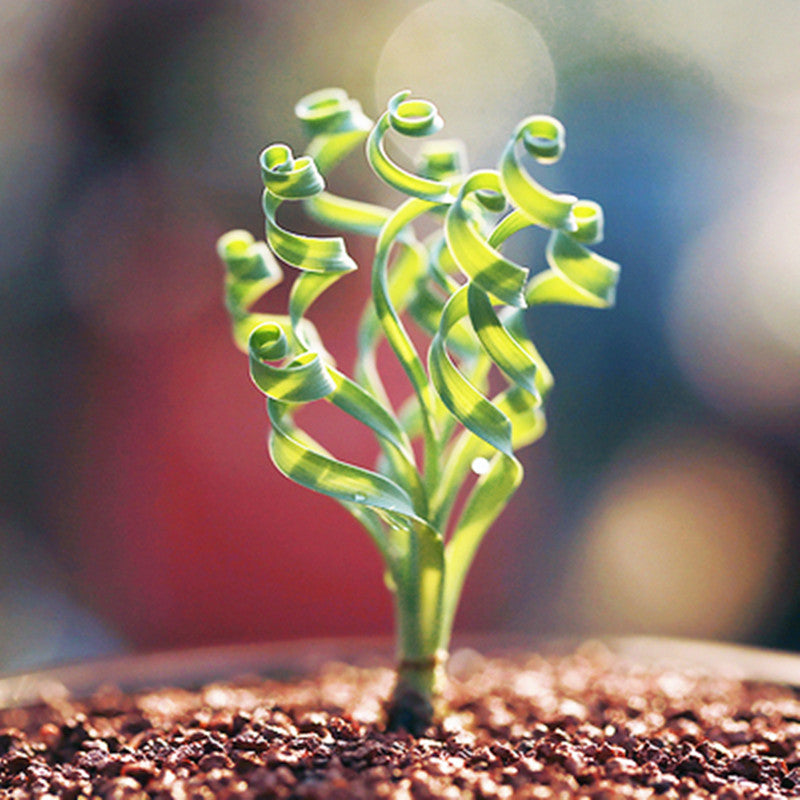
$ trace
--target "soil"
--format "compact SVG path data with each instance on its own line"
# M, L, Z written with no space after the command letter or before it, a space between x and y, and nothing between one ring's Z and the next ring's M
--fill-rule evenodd
M623 662L596 645L566 656L485 659L469 651L454 656L446 713L422 737L383 732L382 703L392 690L391 670L328 665L313 677L287 682L257 679L206 685L197 691L173 688L127 695L109 686L86 700L57 697L28 708L0 711L0 798L198 798L595 798L717 798L722 799L800 797L800 694L787 687L751 683L694 671L646 668Z

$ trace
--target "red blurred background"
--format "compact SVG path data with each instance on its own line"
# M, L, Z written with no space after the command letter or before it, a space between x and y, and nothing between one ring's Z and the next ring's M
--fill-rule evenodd
M776 208L796 209L798 108L797 53L785 32L796 29L796 4L776 3L767 10L725 5L602 3L391 0L385 3L254 0L147 3L7 0L0 12L0 341L0 670L120 649L392 631L392 611L377 557L368 538L336 502L294 487L267 460L265 406L230 338L214 241L231 226L263 235L257 155L268 142L304 146L291 108L305 92L341 85L375 118L391 91L408 87L438 102L450 136L464 135L476 166L487 166L521 115L552 110L567 124L566 157L542 180L601 202L609 225L602 252L624 264L618 308L609 313L548 308L531 319L534 336L557 376L546 439L524 453L527 481L478 554L458 620L459 630L638 631L696 634L800 647L796 589L800 460L800 312L796 236ZM311 314L340 364L350 370L355 349L351 328L369 288L370 242L355 238L348 243L363 269L338 283ZM330 417L323 438L334 451L366 464L375 446L339 417ZM335 178L342 193L373 200L381 191L367 170L352 168ZM541 265L539 240L522 244L522 255ZM270 309L284 310L286 285L269 298ZM426 37L434 46L423 58L410 53ZM291 212L286 226L314 226Z

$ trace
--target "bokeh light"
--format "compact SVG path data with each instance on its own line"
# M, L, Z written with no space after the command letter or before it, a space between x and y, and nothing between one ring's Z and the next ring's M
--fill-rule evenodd
M722 437L686 430L665 430L620 454L594 499L581 526L581 539L563 597L567 615L580 629L719 638L746 638L763 626L765 614L784 594L789 576L786 560L789 515L787 490L773 468L755 453Z
M395 29L384 45L375 72L375 93L377 108L383 108L387 100L399 90L408 88L416 97L432 98L447 123L441 136L462 138L466 144L471 166L493 167L510 133L519 120L533 113L548 113L552 108L555 96L555 71L547 45L532 21L496 0L432 0L413 10ZM414 144L401 141L397 145L415 153Z
M704 397L731 417L748 419L797 440L800 435L800 228L796 224L796 210L800 204L800 145L777 144L760 160L759 181L720 214L719 218L687 246L677 272L671 307L673 341L679 363Z

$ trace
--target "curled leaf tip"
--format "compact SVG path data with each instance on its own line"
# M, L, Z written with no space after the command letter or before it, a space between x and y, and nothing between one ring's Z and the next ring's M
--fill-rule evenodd
M406 136L427 136L437 132L443 127L444 122L435 105L430 101L423 99L410 99L411 91L405 90L393 95L388 104L388 111L390 123L393 129Z
M501 157L500 172L504 190L516 207L534 224L553 229L575 230L576 225L572 210L578 198L572 195L554 193L540 185L527 171L517 155L517 146L521 141L525 150L542 164L552 164L560 158L564 149L565 136L563 127L559 121L550 116L540 115L527 118L518 124Z
M564 153L566 136L564 127L560 121L548 115L535 115L522 120L515 129L514 138L521 139L525 150L539 162L545 164L555 163Z
M249 340L249 354L251 378L259 389L268 397L283 402L299 403L309 402L326 397L336 388L320 355L312 351L301 352L284 365L274 363L291 356L291 349L283 327L275 322L269 321L258 326L251 332Z
M588 200L579 200L573 207L572 211L575 222L575 230L570 232L574 239L584 244L594 244L603 240L604 217L602 208L598 203Z
M323 190L325 183L313 159L308 156L295 158L290 148L284 144L276 143L264 149L259 158L264 186L273 194L283 199L300 199L312 196Z
M384 139L389 130L411 137L424 137L435 133L443 127L443 121L434 104L425 99L410 99L410 92L405 90L396 94L390 99L386 109L368 136L366 148L368 162L376 174L388 185L410 196L431 201L452 202L450 180L428 177L408 171L394 162L385 151Z
M225 302L233 323L234 337L240 349L246 349L247 337L254 326L264 319L258 315L250 312L252 305L267 291L282 281L283 271L264 242L256 241L248 231L240 230L233 230L219 238L217 245L217 252L226 268L225 291Z
M305 134L310 138L335 132L368 131L372 125L372 121L365 115L359 102L349 97L346 91L340 88L333 87L319 90L306 95L295 105L295 114L302 122Z
M289 350L287 337L282 327L274 322L265 322L254 329L251 333L249 339L249 345L250 351L255 358L262 361L277 361L284 358Z
M463 184L456 199L447 212L444 232L448 247L455 262L467 278L476 283L493 297L506 304L520 308L525 307L524 289L529 273L529 269L506 258L488 242L486 237L479 227L474 207L469 200L474 197L487 210L497 210L505 206L506 201L497 172L489 170L473 172Z
M225 262L240 258L246 258L250 247L254 241L254 238L250 232L242 229L234 229L219 237L217 244L217 252L219 257Z

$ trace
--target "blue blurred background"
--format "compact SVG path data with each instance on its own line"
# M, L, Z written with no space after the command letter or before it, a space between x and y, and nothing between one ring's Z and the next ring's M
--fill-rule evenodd
M230 226L262 232L257 154L273 140L304 147L292 106L304 93L327 86L343 86L375 118L391 94L405 87L436 102L446 121L445 134L465 139L474 166L491 166L518 118L551 111L567 126L567 154L539 177L546 185L596 200L605 207L607 236L598 251L624 264L617 307L612 313L549 307L529 316L535 340L556 375L546 438L523 454L527 481L485 543L469 581L458 629L539 633L641 632L705 636L800 649L800 508L800 226L800 5L794 2L491 0L337 0L4 1L0 19L0 671L117 650L327 635L389 633L392 607L370 541L335 503L289 484L267 462L263 400L247 379L246 361L231 345L213 243ZM352 249L364 268L314 319L347 369L355 352L346 324L357 313L368 287L369 242L353 241ZM340 177L342 192L371 200L384 196L367 172L354 169ZM541 268L541 240L532 238L529 263ZM369 454L368 445L350 441L350 455Z

